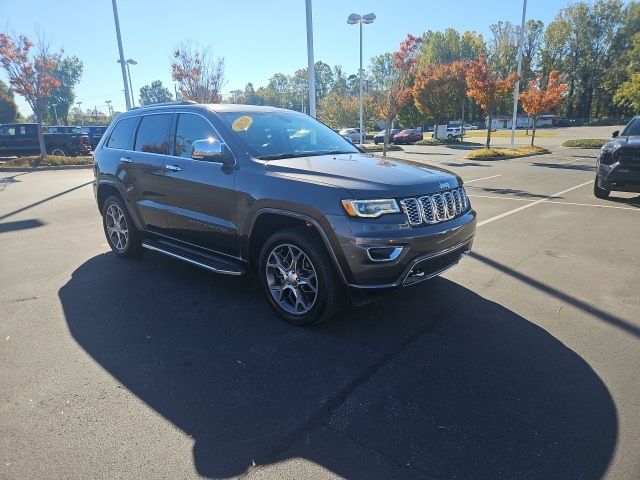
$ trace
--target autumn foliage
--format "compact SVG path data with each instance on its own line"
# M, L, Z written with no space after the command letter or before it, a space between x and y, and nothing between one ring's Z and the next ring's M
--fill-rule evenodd
M388 80L387 90L383 100L380 105L379 112L385 120L385 132L383 155L386 155L386 147L388 143L388 132L390 131L392 120L396 117L398 110L404 106L411 98L412 94L410 85L414 74L416 63L416 54L421 42L421 38L408 34L405 40L401 42L399 50L393 53L393 67L392 72Z
M34 45L26 36L22 35L15 39L5 34L0 34L0 64L6 72L11 86L16 93L23 96L33 111L37 119L41 153L41 161L46 155L42 133L42 119L48 100L52 95L53 91L61 85L60 81L53 73L55 66L55 56L49 54L46 44L40 45L34 55L31 51Z
M559 105L563 98L567 90L567 85L561 82L561 74L557 71L551 71L546 81L542 74L538 75L536 80L532 80L529 84L526 90L520 93L520 99L522 103L522 107L533 120L533 127L531 141L531 146L534 146L535 131L536 123L540 116L548 112Z
M495 74L487 63L485 57L481 55L480 60L469 62L466 74L467 90L467 95L475 101L487 114L487 134L486 147L489 148L491 137L491 124L494 111L498 102L511 92L518 77L517 73L513 72L505 78L500 78Z
M435 119L437 123L445 121L460 108L465 96L467 86L465 76L468 62L456 61L449 64L439 65L428 64L417 70L412 91L416 107L423 113Z
M181 44L174 50L174 60L172 64L172 79L178 82L181 98L201 103L219 103L223 100L221 92L224 81L224 60L220 58L214 58L209 48L201 49L193 49L190 44Z

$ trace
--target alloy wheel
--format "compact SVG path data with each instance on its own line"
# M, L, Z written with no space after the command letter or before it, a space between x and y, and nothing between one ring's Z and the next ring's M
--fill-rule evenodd
M313 264L307 255L297 246L290 244L280 244L273 249L267 258L266 271L267 284L271 295L278 305L288 313L296 315L303 315L309 312L317 301L318 293L318 282L317 273Z
M105 214L106 220L106 227L109 240L114 248L119 251L124 251L128 245L129 233L126 218L121 208L117 204L113 203L108 206Z

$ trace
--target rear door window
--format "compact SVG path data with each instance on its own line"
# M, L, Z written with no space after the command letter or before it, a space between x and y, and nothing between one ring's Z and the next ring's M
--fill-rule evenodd
M132 136L138 117L129 117L121 120L117 123L112 131L106 146L108 148L127 150L131 150L132 144Z
M142 117L137 133L134 150L142 152L161 154L168 154L169 148L169 133L173 113L166 114L156 114L146 115Z

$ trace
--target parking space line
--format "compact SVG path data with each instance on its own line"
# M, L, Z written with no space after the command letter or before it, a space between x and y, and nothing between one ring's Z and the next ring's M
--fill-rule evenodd
M468 183L475 182L488 179L499 177L501 176L501 174L497 174L499 175L495 175L481 178L476 179L468 180L464 182L465 184Z
M558 196L593 183L593 180L589 180L589 181L553 194L543 198L495 216L482 221L477 224L478 227L492 222L534 206L544 202Z
M609 205L604 205L584 203L569 202L561 201L549 200L545 200L541 203L556 204L566 205L583 206L593 207L600 208L607 208L618 209L631 210L635 211L640 212L640 208L619 206ZM468 194L467 197L494 199L527 202L531 199L509 197L505 196L496 196L478 195Z

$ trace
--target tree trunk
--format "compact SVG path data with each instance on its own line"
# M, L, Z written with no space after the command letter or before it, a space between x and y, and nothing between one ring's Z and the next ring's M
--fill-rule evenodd
M537 118L534 118L533 120L532 131L531 140L531 144L532 148L534 146L534 142L535 136L536 126Z
M38 136L40 152L39 159L34 166L37 166L45 160L46 156L46 148L44 140L43 131L42 113L36 113L37 126Z
M486 144L486 148L490 148L491 135L492 125L492 114L488 112L487 125L487 133Z
M386 157L387 152L387 148L389 140L389 135L391 122L389 117L388 115L385 121L385 131L383 139L383 157Z

